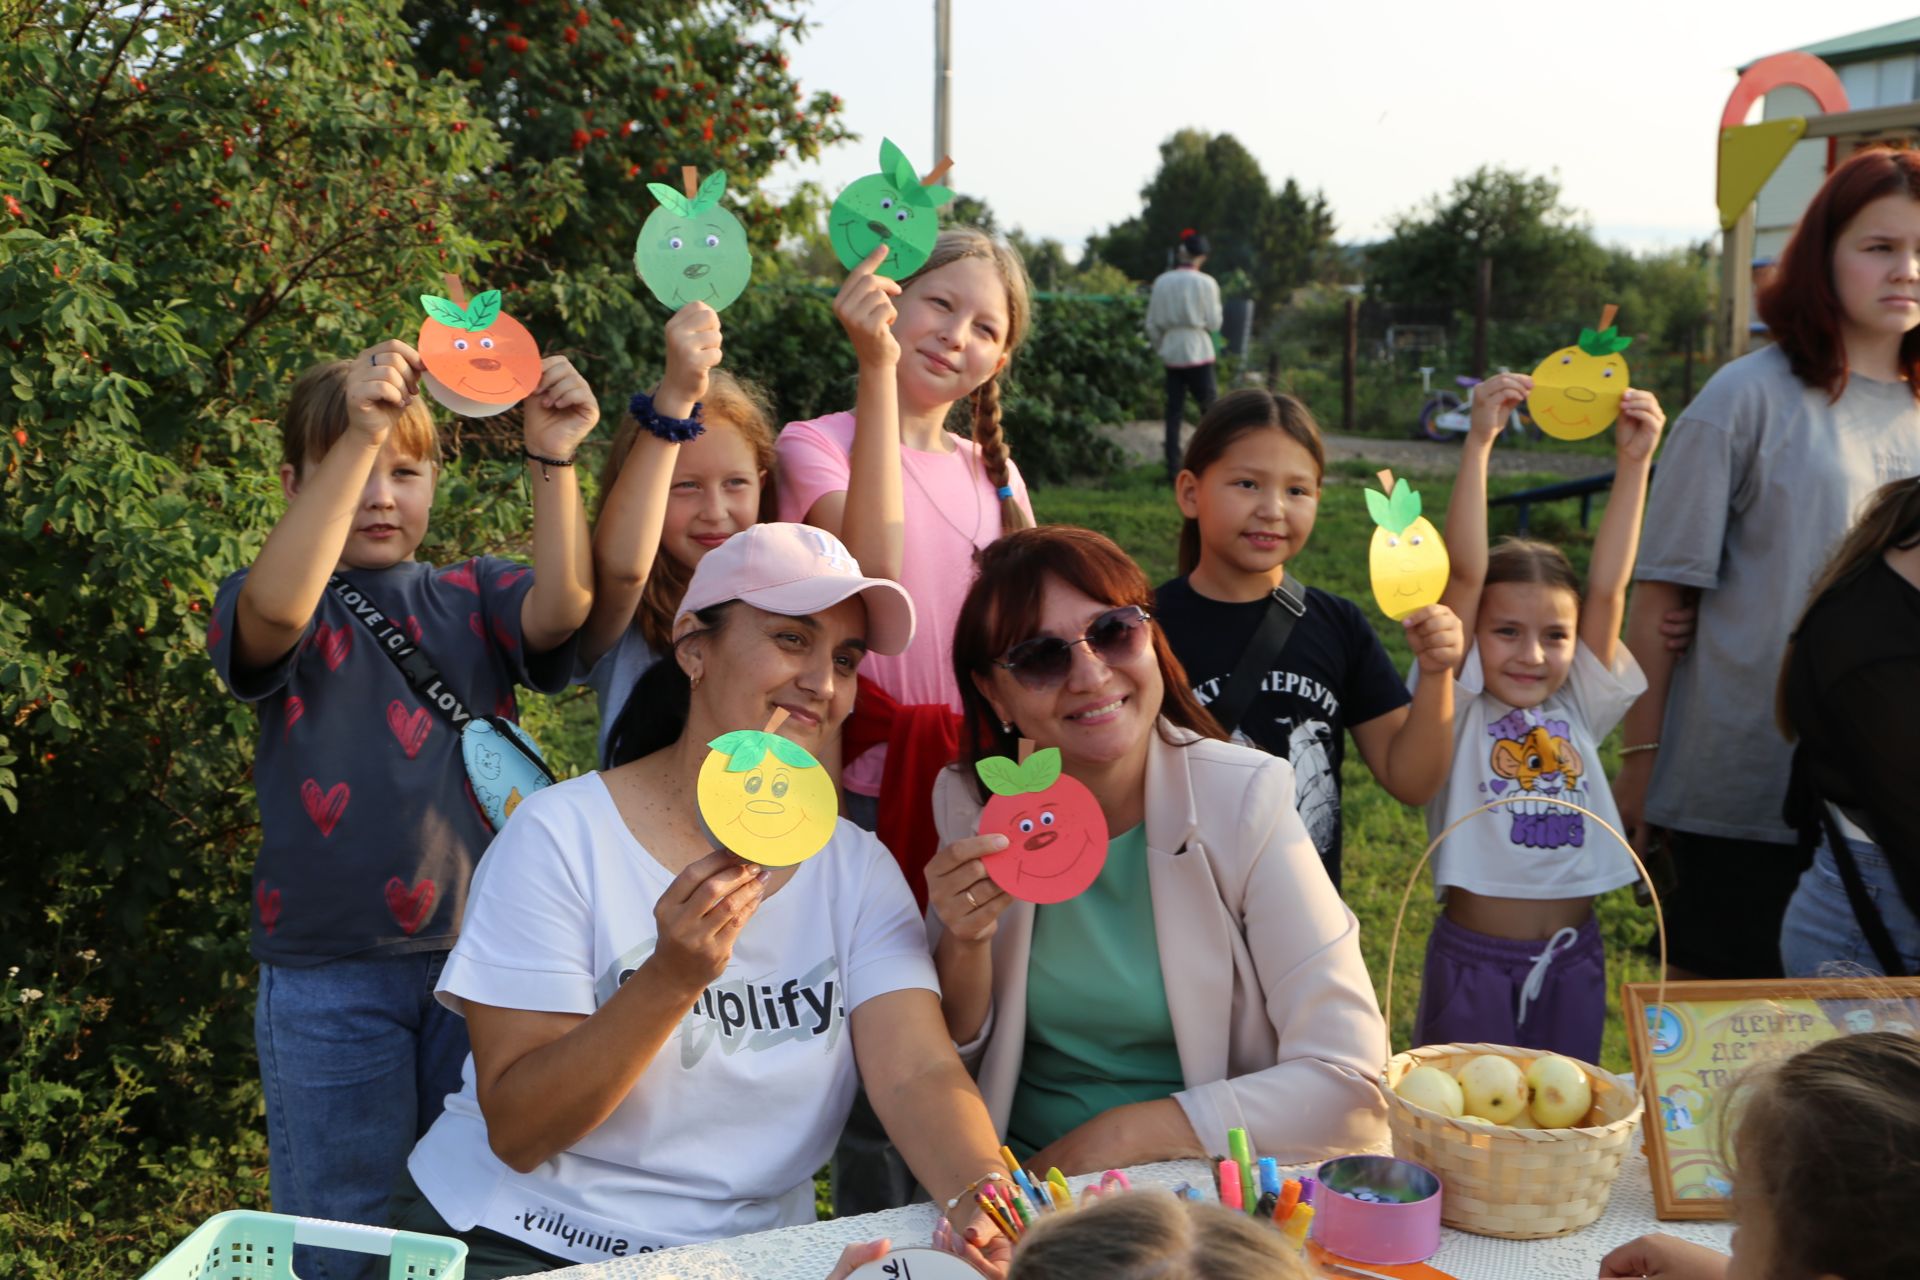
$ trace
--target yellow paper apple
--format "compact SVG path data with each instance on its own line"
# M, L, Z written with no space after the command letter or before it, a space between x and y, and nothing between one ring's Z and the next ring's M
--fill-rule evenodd
M787 866L802 861L820 851L831 838L838 820L838 799L830 776L807 750L775 733L761 730L735 730L714 739L697 779L696 792L700 813L715 838L737 855L765 866Z
M1458 1072L1466 1113L1499 1125L1511 1121L1528 1106L1529 1088L1520 1067L1509 1058L1484 1053L1468 1061Z
M1422 516L1421 496L1402 478L1396 482L1389 470L1379 473L1385 492L1365 490L1369 512L1376 526L1370 545L1370 573L1376 601L1387 618L1397 621L1420 608L1439 602L1449 577L1449 561L1445 546L1433 524Z
M1526 1080L1533 1093L1531 1108L1540 1127L1555 1128L1577 1125L1586 1116L1592 1105L1591 1083L1586 1072L1577 1062L1561 1056L1548 1054L1533 1060L1526 1071Z
M1464 1101L1461 1086L1455 1078L1439 1068L1422 1065L1407 1073L1395 1087L1395 1092L1402 1098L1412 1104L1451 1117L1460 1117L1464 1112Z
M1611 322L1615 309L1610 306L1604 311L1599 329L1583 329L1576 344L1552 353L1533 371L1533 389L1528 398L1529 411L1543 431L1557 438L1576 441L1604 431L1619 415L1622 396L1628 385L1628 367L1621 354L1633 339L1621 336Z

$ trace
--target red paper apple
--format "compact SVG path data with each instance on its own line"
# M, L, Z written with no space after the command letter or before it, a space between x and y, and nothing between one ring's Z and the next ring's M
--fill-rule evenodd
M980 760L975 768L993 795L982 812L978 833L1005 835L1009 848L981 859L990 878L1013 897L1041 904L1061 902L1080 894L1094 882L1105 863L1109 835L1106 820L1096 798L1081 782L1062 774L1059 749L1048 748L1032 753L1023 764L1002 756Z

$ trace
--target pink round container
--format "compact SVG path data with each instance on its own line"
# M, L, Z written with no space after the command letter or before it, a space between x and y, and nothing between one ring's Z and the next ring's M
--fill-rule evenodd
M1336 1158L1319 1166L1311 1235L1327 1251L1355 1262L1394 1265L1423 1262L1436 1252L1440 1243L1442 1192L1441 1179L1423 1166L1386 1156L1360 1155Z

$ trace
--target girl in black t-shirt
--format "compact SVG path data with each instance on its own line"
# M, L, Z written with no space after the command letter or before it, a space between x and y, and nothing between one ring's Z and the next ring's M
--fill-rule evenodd
M1179 548L1180 575L1158 588L1155 613L1202 704L1218 702L1285 578L1285 565L1303 549L1313 528L1325 465L1319 427L1298 399L1255 388L1229 393L1204 416L1187 452L1174 490L1185 520ZM1339 784L1345 729L1385 791L1405 804L1424 805L1444 782L1451 762L1452 680L1424 679L1411 697L1364 615L1353 602L1319 589L1305 591L1305 610L1277 652L1259 660L1260 685L1237 723L1222 728L1292 762L1301 815L1337 888L1340 882L1341 825ZM1450 672L1465 652L1461 622L1446 606L1433 605L1408 615L1402 624L1419 667L1434 676Z

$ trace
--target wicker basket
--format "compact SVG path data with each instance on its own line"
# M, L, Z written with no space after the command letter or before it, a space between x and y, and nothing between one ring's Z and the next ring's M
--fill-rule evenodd
M1488 1044L1449 1044L1417 1048L1391 1057L1383 1074L1394 1154L1432 1169L1443 1181L1443 1224L1463 1231L1505 1239L1538 1239L1569 1234L1594 1223L1605 1210L1614 1180L1634 1138L1645 1105L1637 1092L1598 1067L1584 1063L1593 1091L1593 1105L1582 1127L1549 1129L1501 1126L1473 1117L1452 1118L1401 1099L1393 1088L1412 1069L1428 1064L1452 1073L1475 1055L1493 1054L1521 1061L1546 1056L1546 1051ZM1528 798L1518 795L1486 804L1463 816L1433 839L1411 875L1402 899L1389 952L1386 1015L1391 1027L1394 965L1407 905L1425 867L1439 844L1463 823L1499 807ZM1596 814L1566 801L1554 803L1581 813L1621 842L1645 877L1646 869L1620 832ZM1657 893L1653 900L1663 974L1667 952L1664 921Z

